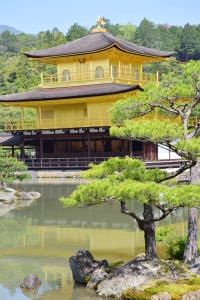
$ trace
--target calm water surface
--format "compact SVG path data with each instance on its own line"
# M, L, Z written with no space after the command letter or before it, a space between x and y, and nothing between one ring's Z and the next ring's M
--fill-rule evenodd
M41 193L42 197L34 201L31 205L20 210L16 208L0 220L0 300L23 300L27 299L54 300L84 300L97 299L95 293L89 291L81 286L74 285L68 261L70 256L80 249L89 249L96 259L107 259L111 262L122 261L127 261L135 256L139 253L144 252L144 245L143 234L139 231L136 223L129 217L121 214L118 203L108 203L85 208L64 208L59 201L60 196L68 195L75 189L77 184L68 181L55 184L49 183L24 183L16 184L15 188L27 191L35 190ZM19 287L21 281L30 273L36 273L43 283L38 292L34 293L23 293ZM168 218L166 222L174 224L178 232L183 235L186 230L187 226L185 221L187 218L187 212L182 210L174 216ZM129 208L142 215L142 206L136 202L132 202ZM163 249L158 247L158 253L161 258L163 255ZM163 225L160 222L158 226Z

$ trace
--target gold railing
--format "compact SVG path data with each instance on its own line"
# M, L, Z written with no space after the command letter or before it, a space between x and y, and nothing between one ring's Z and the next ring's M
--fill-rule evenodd
M41 83L42 87L48 87L48 86L52 87L65 86L87 84L92 82L97 83L111 82L120 83L132 84L137 83L137 84L142 83L144 84L150 82L157 82L158 79L156 74L147 73L143 73L139 74L139 73L134 71L132 72L115 72L111 69L112 70L105 70L98 74L94 71L76 72L70 72L70 76L69 74L63 76L62 74L49 75L45 75L41 74Z
M5 121L4 128L5 131L10 131L31 130L52 129L67 129L92 127L109 126L111 125L111 121L107 118L101 118L95 117L91 118L79 117L81 118L59 119L42 119L42 121L38 123L39 122L31 121L33 122L19 121L14 122Z
M11 121L5 120L5 122L0 122L0 131L9 131L32 130L55 129L66 129L94 127L109 126L113 125L112 124L109 118L95 117L88 118L84 117L76 117L78 118L63 119L65 118L55 119L43 119L39 122L33 121L29 122L23 121L25 122L19 121ZM163 116L157 116L152 114L152 115L141 117L137 119L142 119L151 120L155 118L157 118L161 121L165 121L167 118ZM188 123L189 127L195 127L198 121L198 117L190 117ZM174 122L180 121L180 120L179 116L175 118L169 118L168 120L173 123Z
M199 121L200 121L200 117L194 116L190 117L189 116L188 124L191 128L192 127L196 126Z

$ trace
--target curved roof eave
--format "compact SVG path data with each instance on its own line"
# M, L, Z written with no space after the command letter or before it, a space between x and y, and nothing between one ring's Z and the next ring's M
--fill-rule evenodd
M115 47L120 50L127 53L136 55L141 56L156 58L156 57L163 58L168 58L175 54L175 52L166 52L166 54L164 54L165 51L161 51L164 53L162 55L156 54L158 55L148 54L138 50L134 51L132 51L128 50L121 46L116 42L115 42L105 47L94 50L81 52L63 54L51 55L42 55L34 54L34 52L23 52L23 54L29 58L38 59L46 58L50 58L65 57L82 55L95 53L102 52L109 49L113 47ZM153 49L147 48L148 49L152 50ZM159 49L158 51L160 51Z
M86 98L110 95L121 94L130 92L135 90L139 90L144 91L139 85L128 86L130 85L123 85L107 83L108 84L103 84L86 86L59 88L55 88L43 89L27 92L23 92L23 93L0 96L0 103L6 105L10 104L10 105L18 103L23 103L40 101L61 100L66 99Z

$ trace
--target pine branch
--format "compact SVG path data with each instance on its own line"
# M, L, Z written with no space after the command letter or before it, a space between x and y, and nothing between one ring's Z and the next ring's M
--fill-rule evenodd
M150 106L155 107L159 107L163 109L168 112L178 115L179 113L179 111L173 108L171 109L163 105L156 103L149 103Z
M128 210L125 205L125 201L122 201L120 202L121 206L121 213L128 215L134 218L137 222L140 229L143 230L140 226L142 220L138 217L135 213Z
M157 183L161 183L170 179L172 179L181 174L185 171L191 168L196 165L197 162L193 160L188 163L184 164L183 165L183 166L176 171L168 174L168 175L161 179L156 180Z
M191 133L189 134L187 138L189 139L187 140L193 139L191 138L195 137L199 130L200 126L200 122L198 120L197 125L196 127L195 125L195 130Z

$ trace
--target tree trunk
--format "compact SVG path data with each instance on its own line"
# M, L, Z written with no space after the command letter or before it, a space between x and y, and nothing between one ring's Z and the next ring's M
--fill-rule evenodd
M153 223L149 224L144 224L143 231L144 229L145 247L145 259L148 260L156 260L157 258L156 246L155 235L155 224ZM153 208L151 205L144 204L144 210L143 214L144 220L152 219L154 217L154 213Z
M183 262L186 263L192 263L194 262L196 257L197 257L197 228L198 230L197 221L197 208L191 207L188 211L188 236L186 245L183 258ZM194 167L191 168L191 184L196 184L198 183L199 167L200 166L198 162Z

